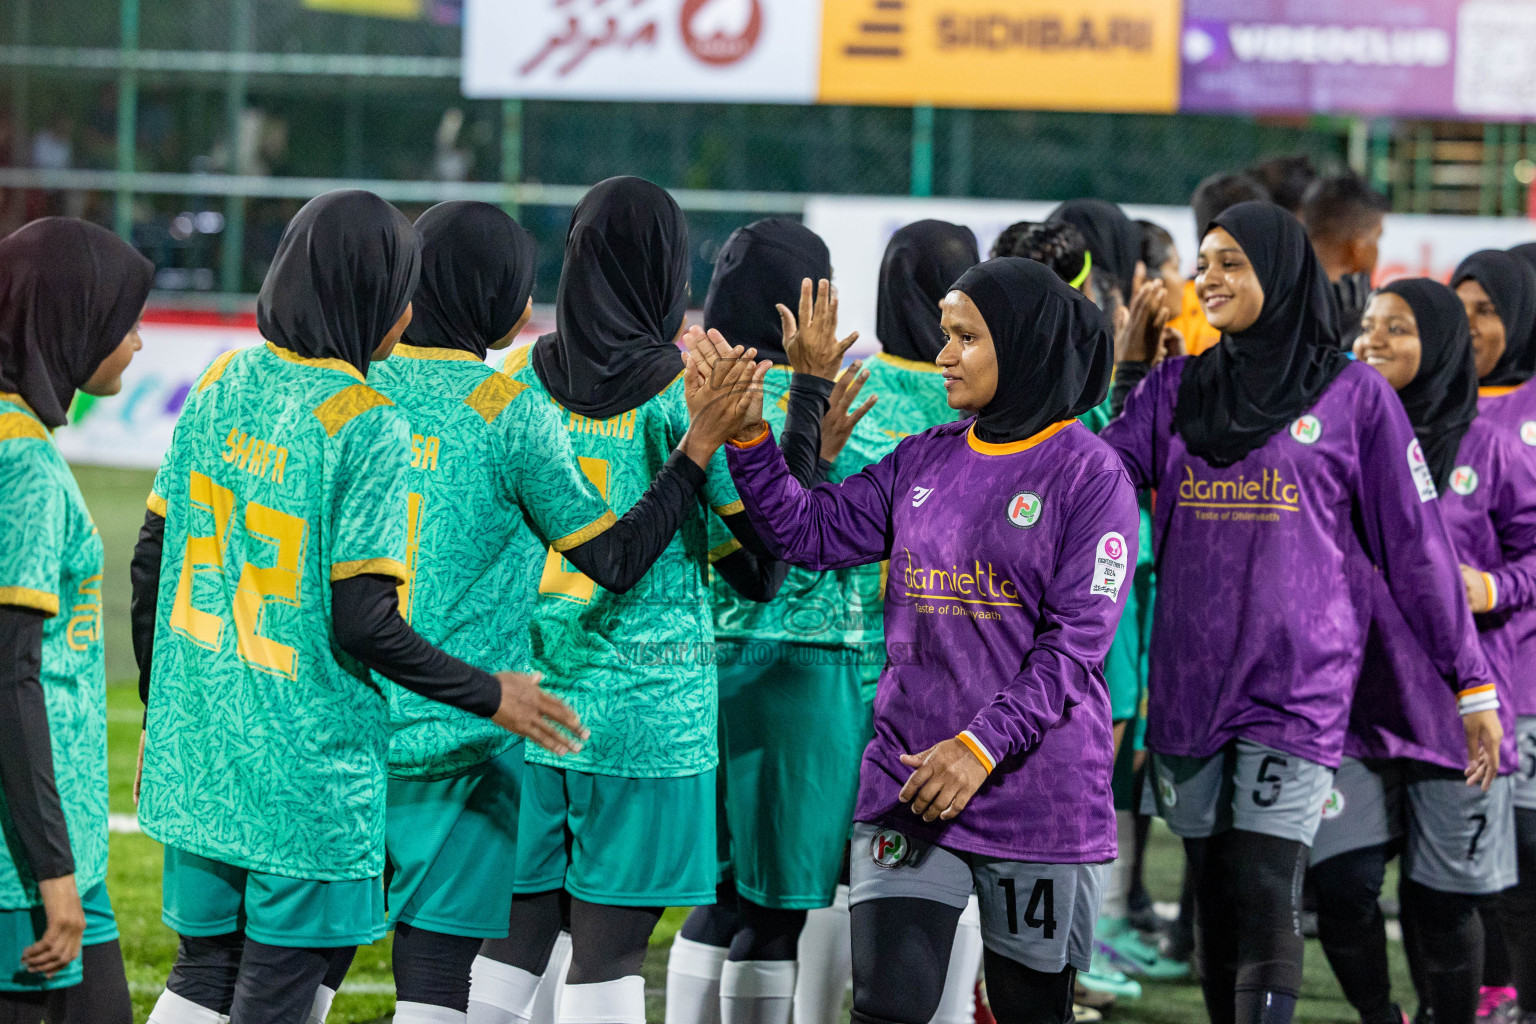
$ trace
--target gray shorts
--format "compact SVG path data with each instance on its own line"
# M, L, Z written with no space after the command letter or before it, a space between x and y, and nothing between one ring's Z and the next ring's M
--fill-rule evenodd
M1518 808L1536 810L1536 716L1520 716L1516 723L1519 760L1514 777L1514 806Z
M849 906L881 898L914 898L936 901L961 911L973 893L979 898L983 942L988 949L1042 972L1057 973L1069 964L1085 972L1091 962L1093 930L1098 914L1106 864L1054 864L1012 861L952 851L868 823L856 822L851 842Z
M1206 838L1232 828L1294 840L1310 846L1317 830L1332 772L1323 765L1246 740L1237 740L1216 754L1202 758L1152 753L1158 808L1172 832L1183 838Z
M1467 785L1459 772L1405 759L1364 762L1345 757L1326 803L1310 861L1315 864L1349 851L1403 839L1403 869L1412 880L1437 891L1474 895L1494 894L1514 884L1517 878L1512 778L1498 777L1487 792Z

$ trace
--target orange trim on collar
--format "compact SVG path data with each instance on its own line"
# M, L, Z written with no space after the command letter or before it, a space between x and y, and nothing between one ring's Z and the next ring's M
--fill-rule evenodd
M1511 385L1480 387L1478 393L1478 398L1493 398L1505 396L1515 391L1523 385L1518 384L1516 385Z
M1026 451L1042 443L1078 421L1074 418L1053 423L1029 438L1014 442L995 444L986 442L976 437L974 424L967 430L966 437L971 448L979 453L986 455L1006 455Z

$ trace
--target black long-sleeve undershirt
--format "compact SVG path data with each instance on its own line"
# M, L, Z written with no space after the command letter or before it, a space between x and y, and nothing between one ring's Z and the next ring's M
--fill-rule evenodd
M706 480L706 473L680 450L675 450L637 503L607 530L590 540L563 552L563 556L585 575L612 593L621 594L633 588L666 548Z
M491 674L445 654L417 634L399 614L397 581L385 575L367 574L332 583L332 624L337 646L372 670L421 695L485 717L493 716L500 704L500 685ZM147 707L149 697L155 610L163 546L164 518L148 510L130 567L133 592L131 610L133 645L140 672L140 695Z
M1120 361L1115 364L1111 392L1111 415L1117 418L1122 412L1129 395L1142 380L1150 373L1151 367L1149 363L1134 361Z
M72 874L75 866L54 770L49 722L41 682L42 648L46 618L39 611L0 604L0 785L20 849L12 850L13 858L24 863L33 880L41 881Z
M792 378L784 433L780 445L793 476L807 488L825 480L831 465L820 458L820 425L829 405L834 382L817 377L797 373ZM789 564L774 558L760 539L744 511L722 518L741 547L713 562L712 566L733 589L752 602L766 603L776 596L788 574Z

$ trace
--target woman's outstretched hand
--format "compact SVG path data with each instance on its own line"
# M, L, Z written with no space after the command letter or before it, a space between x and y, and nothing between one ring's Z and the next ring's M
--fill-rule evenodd
M760 435L765 425L762 418L763 381L771 362L755 362L756 350L729 345L717 330L704 331L695 325L682 337L686 349L684 381L685 396L690 418L689 428L680 446L688 457L703 469L716 450L728 440L748 441Z
M861 361L856 361L837 380L830 398L829 407L822 420L821 429L820 458L827 462L834 462L849 439L856 425L875 404L878 396L871 396L855 409L853 405L869 375Z
M823 278L814 287L811 278L802 281L798 318L784 304L775 304L781 318L783 347L795 372L817 376L829 380L836 380L845 354L859 336L855 331L841 341L837 340L838 295L829 280Z
M1117 327L1114 345L1115 362L1152 363L1160 361L1164 340L1164 331L1169 319L1169 313L1165 306L1166 287L1160 279L1143 283L1136 291L1130 303L1128 316Z

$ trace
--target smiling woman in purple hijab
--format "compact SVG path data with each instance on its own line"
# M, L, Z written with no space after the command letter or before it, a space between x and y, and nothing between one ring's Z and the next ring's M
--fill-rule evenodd
M1469 615L1455 552L1444 529L1431 468L1397 397L1382 376L1340 352L1327 282L1299 221L1273 204L1250 202L1228 208L1208 227L1200 247L1196 290L1221 342L1198 357L1169 359L1150 371L1100 437L1118 450L1135 485L1157 491L1154 530L1159 591L1150 656L1148 735L1160 808L1172 831L1184 838L1195 876L1205 1001L1212 1020L1245 1024L1287 1024L1294 1011L1302 965L1299 882L1344 745L1350 701L1365 648L1367 572L1376 565L1449 694L1466 693L1464 724L1474 779L1488 783L1497 769L1502 730L1493 705L1482 703L1492 679Z
M1003 257L966 271L940 305L945 346L938 355L951 407L976 415L905 438L891 454L843 482L808 490L792 477L765 423L751 416L728 452L732 474L753 523L772 551L793 564L823 570L890 560L885 620L888 659L875 698L873 739L864 753L850 856L855 1023L927 1024L938 1005L957 921L972 891L979 895L989 995L993 1011L1003 1024L1055 1024L1070 1019L1075 972L1088 968L1104 863L1115 856L1110 707L1101 667L1123 607L1120 590L1135 560L1138 508L1119 460L1075 418L1101 402L1108 385L1110 332L1097 308L1039 263Z

